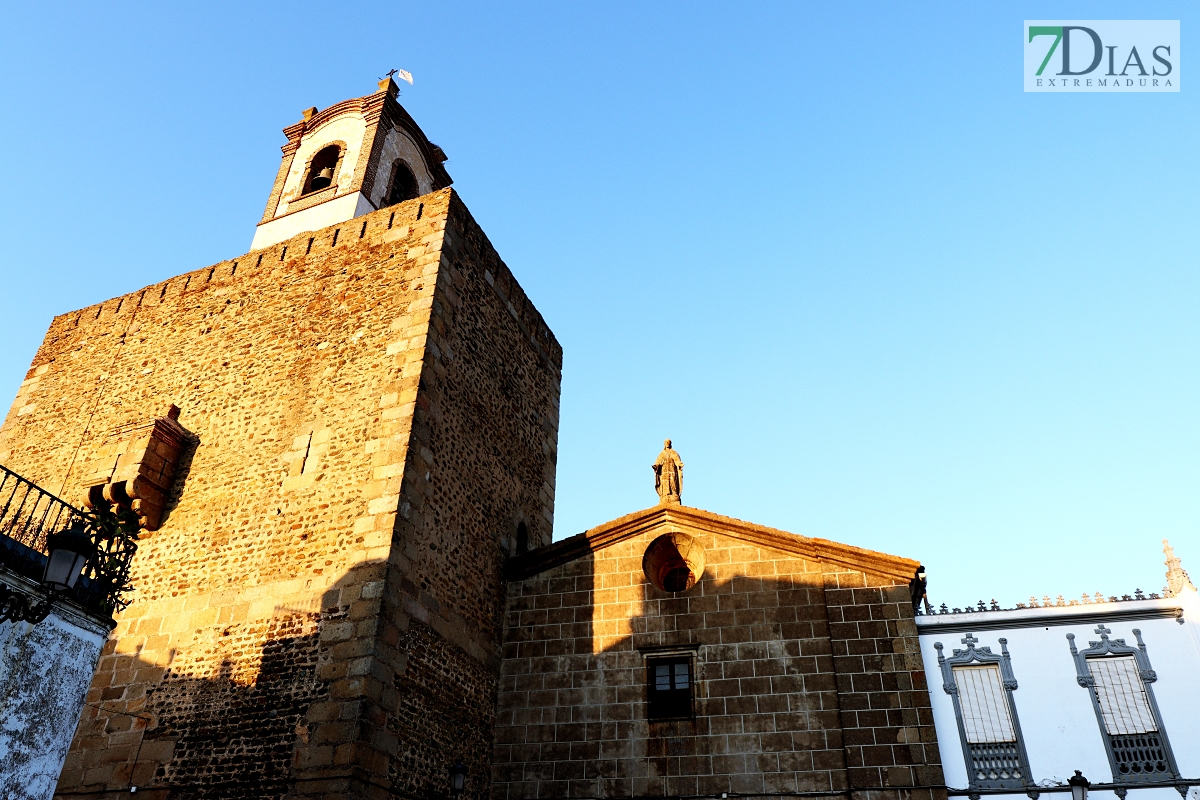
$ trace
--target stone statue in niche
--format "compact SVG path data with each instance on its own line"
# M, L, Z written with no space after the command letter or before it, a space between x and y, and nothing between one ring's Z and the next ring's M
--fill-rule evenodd
M681 504L682 479L683 463L678 453L673 449L671 440L667 439L664 443L664 448L652 466L655 474L655 487L660 499L660 503L677 505Z
M130 510L138 516L141 527L147 531L155 531L160 527L178 463L196 437L178 423L179 407L172 404L165 416L146 422L123 426L111 432L108 442L101 448L99 462L85 481L87 489L86 507L95 508L103 504Z

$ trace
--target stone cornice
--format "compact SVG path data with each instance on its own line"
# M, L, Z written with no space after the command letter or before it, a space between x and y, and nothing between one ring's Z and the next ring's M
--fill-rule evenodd
M293 153L299 148L302 136L306 128L306 123L303 121L284 128L283 131L288 140L281 148L282 152L286 154Z
M1088 624L1103 622L1161 619L1175 619L1182 622L1185 614L1183 604L1178 597L1072 605L999 610L967 611L960 613L921 615L914 618L920 633L945 633Z
M806 537L685 506L668 506L660 505L627 515L550 545L513 558L507 564L506 573L509 580L521 580L595 552L622 541L657 529L668 528L685 532L714 533L821 562L835 569L856 570L903 581L910 580L920 562L823 539Z
M339 185L335 182L324 189L315 191L300 195L287 202L287 210L282 214L276 214L275 219L321 204L353 192L352 189L339 193Z
M380 92L373 95L345 100L335 104L315 114L307 120L297 123L301 127L301 134L307 134L315 131L328 122L346 114L358 114L366 117L373 99L384 93Z

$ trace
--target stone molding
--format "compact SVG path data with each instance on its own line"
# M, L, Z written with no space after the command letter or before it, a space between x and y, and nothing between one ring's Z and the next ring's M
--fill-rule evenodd
M920 615L915 618L916 625L924 633L942 632L946 633L1088 624L1097 624L1102 622L1162 619L1176 619L1182 624L1184 617L1184 607L1175 597L1134 601L1124 601L1086 605L1028 609L1007 609L999 611L975 611L956 614Z
M657 505L651 508L630 514L550 545L512 558L505 569L509 580L521 580L660 527L674 527L684 532L716 533L847 569L852 569L907 582L919 565L917 561L823 539L806 537L724 516L693 507Z
M338 185L334 183L324 189L300 195L289 201L287 211L272 218L278 219L351 193L352 192L338 192Z

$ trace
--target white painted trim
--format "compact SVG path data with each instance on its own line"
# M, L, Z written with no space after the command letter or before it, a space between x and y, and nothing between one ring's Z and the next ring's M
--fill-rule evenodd
M1079 624L1082 619L1101 618L1110 620L1136 618L1150 619L1159 618L1184 618L1184 604L1179 597L1101 603L989 611L982 611L916 616L915 621L919 631L932 633L941 629L968 630L982 630L1034 626Z
M318 230L340 223L375 210L368 199L360 192L353 192L293 213L288 214L260 224L257 228L250 247L251 251L261 249L287 240L302 233Z

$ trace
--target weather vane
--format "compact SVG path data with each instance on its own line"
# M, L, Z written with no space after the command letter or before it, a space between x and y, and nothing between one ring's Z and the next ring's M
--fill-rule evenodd
M386 79L392 79L398 75L400 79L405 81L411 85L413 85L413 77L411 73L405 70L390 69L386 74ZM384 78L380 78L379 80L384 80Z

